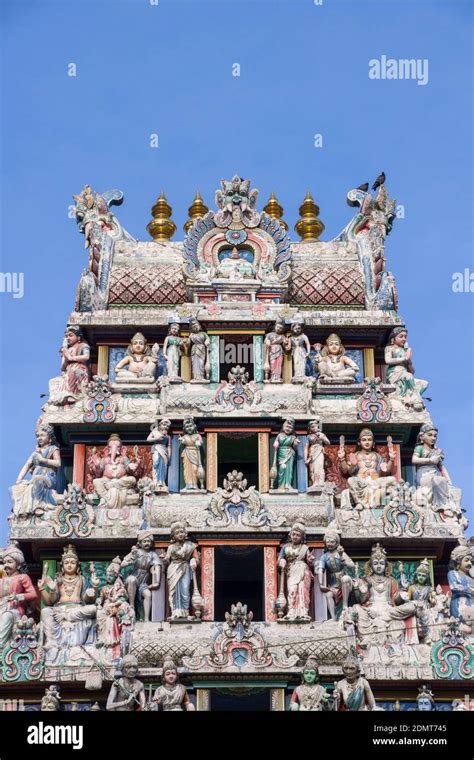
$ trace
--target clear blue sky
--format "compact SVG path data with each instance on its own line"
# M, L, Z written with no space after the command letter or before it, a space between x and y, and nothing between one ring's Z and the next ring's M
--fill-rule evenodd
M67 207L86 181L99 191L119 186L126 195L118 216L133 236L146 239L151 206L163 187L180 232L196 189L210 206L219 180L238 172L260 189L262 204L275 189L292 232L298 207L309 187L318 201L326 228L323 239L332 239L352 216L344 197L349 189L386 171L388 191L405 206L405 219L396 221L386 247L388 265L397 278L401 313L407 321L418 376L430 380L431 412L441 432L439 437L453 481L464 489L464 502L473 517L473 368L472 335L474 294L451 292L452 274L467 267L474 271L471 218L472 200L472 13L470 0L324 0L320 7L311 0L189 0L159 0L158 6L142 0L3 0L2 91L1 271L25 273L25 294L22 300L0 293L2 349L0 463L3 520L0 539L4 541L10 504L8 489L34 445L34 428L49 378L58 374L62 334L87 255ZM411 81L369 80L368 60L381 57L429 59L429 81L425 87ZM159 149L149 148L151 133L159 134ZM323 134L323 148L313 147L314 134ZM67 76L69 63L76 63L77 77ZM232 64L240 63L241 77L232 77Z

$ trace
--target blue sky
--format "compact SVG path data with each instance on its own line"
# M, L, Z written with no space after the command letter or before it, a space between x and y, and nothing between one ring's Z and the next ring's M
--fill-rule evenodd
M87 255L67 207L86 181L99 191L118 186L126 194L119 218L133 236L145 239L152 204L163 187L171 205L180 240L187 209L198 188L209 206L220 179L238 172L260 189L262 206L273 189L282 203L291 232L307 188L311 188L326 226L322 239L332 239L352 216L344 200L347 190L386 171L388 191L405 207L405 218L397 221L386 245L388 267L395 275L418 376L430 380L431 411L454 483L464 489L464 502L473 517L473 367L472 334L474 293L452 293L452 273L474 267L472 225L472 13L470 0L324 0L321 6L310 0L160 0L157 6L146 0L2 0L1 272L25 272L25 294L21 300L0 292L2 348L0 461L3 516L0 540L6 539L6 518L10 508L8 489L34 446L34 428L49 378L58 374L62 334ZM428 59L429 80L425 87L412 80L370 80L368 60L382 57ZM159 135L159 148L149 147L152 133ZM323 135L323 148L313 147L316 133ZM240 77L232 77L232 64L240 63ZM67 76L69 63L76 64L76 77Z

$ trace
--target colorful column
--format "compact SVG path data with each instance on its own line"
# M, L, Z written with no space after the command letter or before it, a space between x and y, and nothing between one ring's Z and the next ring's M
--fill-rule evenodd
M215 383L219 382L219 345L220 335L210 335L210 381Z
M168 472L168 486L170 493L178 493L180 486L179 480L180 476L179 435L175 434L171 436L171 457Z
M98 345L98 355L97 374L102 377L108 375L109 359L109 347L105 345Z
M203 620L214 621L214 547L204 546L201 550L201 592L204 602L204 608L202 618Z
M217 456L218 436L217 432L208 432L206 435L206 487L208 491L216 491L217 487L217 478L218 470L217 466L218 462Z
M181 357L181 362L180 375L184 382L189 382L191 379L191 359L190 354L183 354ZM185 338L189 336L189 332L183 331L182 336Z
M269 433L265 432L258 432L258 461L259 483L259 489L260 493L267 493L269 490Z
M73 463L73 483L79 485L80 487L84 487L85 479L85 444L79 443L74 445Z
M298 435L300 442L296 451L296 464L297 486L297 490L301 493L306 493L308 486L308 480L307 467L304 460L304 450L307 440L307 435Z
M266 546L264 549L264 583L265 605L265 622L273 622L277 620L275 605L278 593L277 588L277 548L274 546Z
M263 335L253 335L253 349L254 359L253 363L254 369L254 378L255 382L262 383L264 379L263 360Z
M363 350L364 356L364 377L371 378L375 378L375 372L374 349L372 348L366 348Z

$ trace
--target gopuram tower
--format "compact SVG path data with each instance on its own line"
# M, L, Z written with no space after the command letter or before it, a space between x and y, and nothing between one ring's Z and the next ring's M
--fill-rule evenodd
M461 493L449 476L441 439L425 403L426 380L418 378L404 320L398 312L395 279L386 266L385 243L397 213L380 177L373 192L358 188L346 194L355 215L335 240L319 241L324 227L311 194L304 197L295 229L300 240L290 241L281 206L273 193L263 211L250 181L235 176L217 190L212 211L198 193L190 208L183 243L170 240L177 229L163 192L153 207L149 242L136 241L123 227L112 209L124 199L120 190L96 193L87 185L75 199L75 217L90 255L65 332L60 365L36 424L36 444L11 489L10 545L1 551L0 682L3 697L24 700L27 709L189 710L406 709L435 704L446 710L463 697L473 674L473 599L472 546L466 542ZM347 683L360 670L371 686L358 702L350 699Z

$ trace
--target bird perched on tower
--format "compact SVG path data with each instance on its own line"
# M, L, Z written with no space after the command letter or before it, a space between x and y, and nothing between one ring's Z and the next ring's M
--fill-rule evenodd
M382 171L380 175L377 178L372 186L372 190L374 191L376 190L384 184L386 177L385 173Z

